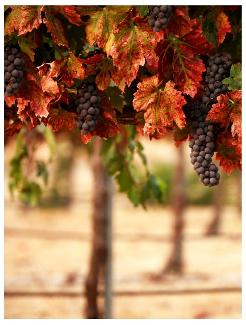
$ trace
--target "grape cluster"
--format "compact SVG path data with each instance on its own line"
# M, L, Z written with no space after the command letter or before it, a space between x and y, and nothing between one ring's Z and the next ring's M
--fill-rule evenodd
M211 57L210 57L207 63L206 72L204 80L206 85L204 91L205 89L204 94L201 100L205 103L214 102L214 101L218 95L227 91L227 86L222 83L222 80L230 75L230 68L232 64L232 60L230 54L224 53L218 53Z
M4 52L4 88L5 96L10 96L14 94L19 88L24 75L23 69L24 63L24 59L20 50L17 46L9 45L5 47Z
M77 127L82 130L80 131L84 134L94 131L96 125L100 114L100 106L101 98L98 94L97 88L95 84L90 83L90 84L83 83L78 90L78 95L75 104L78 115L77 120Z
M214 153L215 147L215 141L217 130L216 125L210 122L205 121L207 113L209 108L201 102L197 101L190 104L186 105L185 112L187 118L189 122L191 129L191 138L189 144L191 151L190 158L191 156L191 162L195 170L199 176L202 183L207 186L214 186L219 183L220 175L218 171L218 167L212 162L212 158Z
M152 27L153 31L158 32L167 28L170 18L172 11L172 6L164 5L160 6L149 6L149 10L148 21L150 26Z

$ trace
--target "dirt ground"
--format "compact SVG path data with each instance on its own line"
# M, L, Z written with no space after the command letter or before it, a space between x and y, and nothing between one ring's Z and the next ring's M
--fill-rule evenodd
M169 276L159 281L154 281L151 276L161 270L168 258L171 246L170 237L172 229L172 211L167 207L151 207L146 211L141 208L134 208L123 195L115 194L113 202L113 291L163 290L225 288L240 288L234 291L209 293L165 294L134 296L115 296L113 300L113 318L241 318L241 221L239 211L234 207L225 207L222 215L221 235L213 237L204 237L204 231L213 216L213 207L189 207L185 214L185 240L184 244L185 272L181 277ZM22 291L68 291L77 292L82 289L87 270L90 250L91 226L91 175L86 161L82 159L76 163L74 171L74 202L68 209L24 209L17 203L13 203L6 191L5 201L5 292ZM84 304L83 297L37 297L5 296L5 318L11 319L32 318L81 318Z

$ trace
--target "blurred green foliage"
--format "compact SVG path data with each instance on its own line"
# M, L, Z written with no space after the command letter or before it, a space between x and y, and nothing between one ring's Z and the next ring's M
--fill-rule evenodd
M203 186L200 182L195 172L191 170L192 171L186 172L186 184L185 188L186 192L187 205L213 205L213 193L215 189ZM170 164L156 163L152 169L152 173L166 185L165 195L163 195L162 202L167 205L170 204L171 200L172 185L175 170L174 166ZM234 205L238 204L238 194L234 194L237 192L237 178L241 177L238 172L234 172L232 175L228 176L223 173L222 178L224 185L224 204ZM154 205L154 200L150 202Z

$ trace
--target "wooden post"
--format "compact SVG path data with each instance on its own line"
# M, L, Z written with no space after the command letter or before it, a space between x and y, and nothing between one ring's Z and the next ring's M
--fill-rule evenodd
M209 224L206 230L205 235L210 236L214 236L218 235L220 231L221 219L222 214L223 210L223 205L224 189L224 185L222 179L220 183L220 184L213 189L213 216L212 220Z
M107 211L106 215L107 219L106 232L106 237L107 255L105 273L105 298L104 307L105 309L104 318L109 319L113 318L112 313L112 205L113 189L112 178L109 176L107 176L108 199L106 203L107 205L106 209Z
M173 212L174 221L173 225L172 244L171 252L168 261L163 270L163 274L170 273L174 273L181 274L183 271L183 238L184 220L183 218L186 201L185 188L185 164L184 149L182 143L178 149L178 155L174 178L173 182L172 197L171 201Z
M92 219L93 227L93 236L89 270L85 284L86 300L86 305L85 312L86 318L93 319L103 318L104 317L111 318L111 221L112 197L111 199L112 192L111 181L108 176L102 162L101 155L102 144L103 140L98 137L93 144L92 167L94 179L94 186L93 209ZM105 310L100 310L98 301L99 291L99 284L100 278L103 282L105 293L105 305L104 303Z

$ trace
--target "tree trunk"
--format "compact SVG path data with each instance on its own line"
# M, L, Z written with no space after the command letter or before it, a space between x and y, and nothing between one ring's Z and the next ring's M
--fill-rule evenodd
M183 260L183 238L184 220L183 218L186 201L185 186L185 162L184 149L182 144L178 149L178 156L177 163L174 176L172 194L171 205L172 205L174 221L173 225L172 244L171 253L167 263L164 268L163 273L171 273L182 274L184 265Z
M111 252L108 250L112 248L109 242L111 235L111 188L111 182L110 178L107 174L102 162L100 154L102 146L102 139L96 138L93 146L92 167L94 179L94 186L93 209L92 219L93 227L93 234L89 269L85 285L86 297L86 303L85 314L87 319L96 319L111 316L110 300L111 296L111 278L106 274L109 272L111 276ZM99 288L99 284L103 285L105 293L105 310L100 310L98 298ZM107 235L109 239L107 242Z
M218 235L220 231L221 219L223 205L224 187L222 181L218 187L217 185L214 189L213 196L213 213L214 213L212 221L209 224L205 233L205 235L210 236L214 236Z

